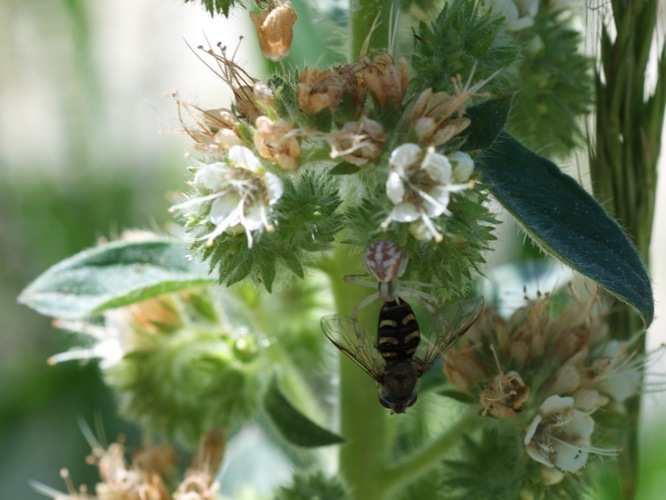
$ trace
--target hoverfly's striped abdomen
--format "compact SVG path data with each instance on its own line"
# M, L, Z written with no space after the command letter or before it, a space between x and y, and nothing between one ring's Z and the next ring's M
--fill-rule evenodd
M377 343L376 347L384 359L388 363L412 358L420 342L420 333L418 323L411 307L397 296L395 300L384 303L379 314Z

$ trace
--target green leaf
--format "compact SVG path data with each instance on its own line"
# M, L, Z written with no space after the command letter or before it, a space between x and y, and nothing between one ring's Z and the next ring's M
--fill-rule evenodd
M293 444L304 447L314 447L325 446L343 443L344 439L328 430L321 427L306 417L289 402L279 389L276 379L274 377L264 398L264 406L272 421L285 439Z
M341 162L329 170L327 174L334 175L349 175L354 174L360 171L360 167L359 167L348 162Z
M230 8L233 7L237 0L184 0L186 4L193 1L197 1L203 5L208 13L212 16L215 14L222 14L226 17L228 17Z
M463 149L467 151L480 150L485 149L491 145L504 127L511 107L512 99L512 95L508 95L497 99L489 100L466 110L465 115L471 119L471 123L466 132L466 139Z
M200 262L187 256L187 248L184 243L167 239L157 239L146 241L119 241L103 244L79 253L51 267L27 287L19 296L18 301L47 316L72 319L91 315L113 307L117 307L145 300L155 296L195 286L210 284L214 281Z
M502 132L495 143L477 158L476 165L482 173L482 180L490 185L490 190L500 202L518 221L530 236L545 250L596 282L614 296L630 305L638 311L647 327L653 321L654 309L653 295L649 277L637 251L616 221L607 214L599 203L572 178L564 173L552 162L530 151L506 133Z

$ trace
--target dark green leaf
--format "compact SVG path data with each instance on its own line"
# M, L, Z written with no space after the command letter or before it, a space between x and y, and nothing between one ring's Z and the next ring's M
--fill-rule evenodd
M476 159L476 164L482 173L482 180L490 185L491 191L508 211L512 213L525 230L544 249L599 284L610 293L635 308L641 315L647 327L652 321L654 312L653 294L649 277L637 251L616 221L609 217L599 203L572 178L564 173L553 163L527 149L503 131L492 146Z
M18 301L45 315L62 318L78 318L101 312L106 309L141 301L165 293L214 282L199 261L187 257L187 249L184 243L167 239L157 239L148 241L120 241L103 244L79 253L51 267L26 288L19 297Z
M360 171L360 168L357 166L347 162L342 162L337 165L329 170L328 173L331 175L349 175L354 174Z
M501 98L490 100L467 109L465 115L471 119L471 123L466 132L466 139L463 149L467 151L478 150L482 150L490 146L504 127L511 107L512 96L506 96Z
M328 430L321 427L309 419L296 409L286 398L279 389L276 379L274 377L264 398L264 406L272 421L285 439L293 444L304 447L316 447L343 443L344 439Z
M193 1L197 1L203 5L208 13L212 16L215 14L222 14L226 17L228 17L230 7L233 7L236 0L184 0L186 4Z

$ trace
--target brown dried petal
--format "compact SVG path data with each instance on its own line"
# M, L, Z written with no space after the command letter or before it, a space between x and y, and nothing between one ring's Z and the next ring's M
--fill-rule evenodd
M318 113L324 109L335 108L341 100L344 89L345 82L343 77L336 72L327 69L322 71L314 67L303 70L299 75L298 94L298 104L300 108L312 114Z
M262 51L265 56L273 61L278 61L284 59L289 53L291 48L293 35L293 24L297 21L297 16L289 1L272 9L266 9L260 15L251 11L250 15L255 25L258 36L260 46Z
M285 169L292 170L296 169L298 165L298 157L300 153L300 146L296 137L290 134L293 130L291 125L287 122L283 120L272 121L267 117L261 116L256 119L254 140L257 150L262 157L275 162L281 167Z
M407 63L405 58L401 57L398 62L398 67L394 63L393 57L388 54L380 54L374 58L373 62L368 67L364 73L364 79L372 96L376 100L380 107L384 107L388 102L392 101L400 105L406 93L409 80L409 72Z
M484 407L486 412L498 418L513 418L530 396L530 387L526 385L518 373L514 371L505 374L500 374L493 378L489 385L481 392L480 401Z

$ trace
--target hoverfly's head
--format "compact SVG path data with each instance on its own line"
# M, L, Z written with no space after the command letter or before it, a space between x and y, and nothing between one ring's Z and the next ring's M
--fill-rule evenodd
M404 413L407 408L413 406L417 399L416 387L420 376L410 360L403 360L386 366L384 376L379 386L379 401L381 405L395 413Z

